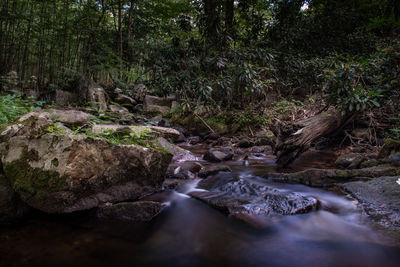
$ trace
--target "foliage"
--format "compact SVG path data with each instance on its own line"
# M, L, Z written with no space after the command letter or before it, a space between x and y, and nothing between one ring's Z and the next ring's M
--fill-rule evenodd
M363 111L369 108L375 107L379 107L387 101L394 94L396 94L399 82L398 77L398 65L400 58L400 54L397 49L398 45L381 48L369 58L335 55L328 57L324 60L326 65L324 71L320 76L323 81L324 91L327 95L330 104L340 107L343 113L351 113L357 111Z
M37 107L44 104L40 102L36 102L29 100L23 100L19 97L11 95L0 95L0 127L1 127L9 123L11 123L21 116L31 111Z

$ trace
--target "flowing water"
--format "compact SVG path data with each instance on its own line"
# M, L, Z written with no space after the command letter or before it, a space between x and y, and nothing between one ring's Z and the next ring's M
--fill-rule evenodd
M274 218L257 218L263 227L254 227L236 218L231 217L197 200L188 197L187 193L192 190L197 190L195 181L179 191L171 191L158 194L148 198L166 203L168 207L150 223L136 223L99 221L93 218L91 211L72 216L48 217L44 215L38 216L23 225L7 228L0 228L0 266L7 266L400 266L400 248L367 224L363 218L354 201L342 195L301 185L282 184L267 182L271 186L317 198L321 204L321 209L306 214ZM232 162L233 174L221 174L266 182L257 176L275 168L272 157L249 158L249 166ZM308 167L322 166L329 167L330 156L325 154L326 162L320 155L315 162L308 160Z

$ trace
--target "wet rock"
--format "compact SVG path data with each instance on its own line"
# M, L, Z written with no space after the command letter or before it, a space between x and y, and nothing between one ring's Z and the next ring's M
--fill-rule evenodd
M248 148L254 145L253 144L253 143L246 139L244 139L240 140L237 144L237 147L242 148Z
M193 162L189 168L189 170L193 173L197 173L201 171L204 167L201 163L195 162Z
M196 177L196 175L186 168L182 166L170 165L167 170L166 174L166 178L171 179L188 180L195 179Z
M191 196L204 202L218 209L231 214L240 214L240 213L256 215L291 215L305 213L317 208L318 201L314 198L310 197L306 197L296 193L288 192L274 188L260 182L252 181L248 179L226 179L221 185L221 180L214 180L218 182L208 190L210 191L194 191L190 193Z
M161 203L152 201L138 201L136 202L132 202L120 203L103 207L98 210L98 217L105 219L116 220L128 221L135 222L146 222L150 221L155 217L162 211L164 207Z
M272 179L274 181L281 182L298 183L318 187L329 187L334 185L338 183L341 183L369 178L385 176L390 176L397 175L399 169L395 167L391 166L384 165L380 165L380 166L368 168L360 169L347 170L333 169L309 169L304 171L292 173L271 173L263 176L266 178Z
M232 172L231 168L229 166L225 165L214 165L212 166L208 166L200 170L198 176L202 178L205 178L209 176L214 175L220 172Z
M191 152L169 142L164 138L161 137L157 139L159 146L173 155L173 159L172 160L173 162L188 161L194 161L199 159L192 153Z
M358 200L364 212L374 221L384 227L395 227L398 231L400 227L400 176L394 176L392 177L378 177L365 182L360 181L348 183L341 186L343 188Z
M184 187L191 180L187 179L180 179L168 178L164 181L163 185L163 189L168 190L178 190Z
M224 148L214 149L210 149L204 156L203 159L212 162L219 162L231 160L233 157L234 156L232 148L228 147Z
M362 162L367 160L367 158L365 155L356 153L349 153L339 156L335 162L335 165L340 168L356 169L359 168Z

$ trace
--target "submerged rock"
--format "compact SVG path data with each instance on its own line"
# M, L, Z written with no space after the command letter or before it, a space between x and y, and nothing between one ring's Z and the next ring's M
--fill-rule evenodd
M288 192L274 188L260 182L252 181L248 179L242 179L237 180L233 178L224 179L212 177L207 179L202 183L209 191L194 191L190 193L191 196L204 202L218 209L231 214L238 214L242 213L256 215L289 215L305 213L317 208L318 201L314 198L310 197L306 197L296 193Z
M342 185L343 188L358 200L363 210L372 220L385 227L395 227L400 231L400 181L399 183L400 176L395 176L391 177L378 177L365 182L360 181L347 183Z
M164 207L161 203L152 201L139 201L133 202L120 203L103 207L98 210L98 217L105 219L118 220L136 222L146 222L150 221L155 217L162 211Z

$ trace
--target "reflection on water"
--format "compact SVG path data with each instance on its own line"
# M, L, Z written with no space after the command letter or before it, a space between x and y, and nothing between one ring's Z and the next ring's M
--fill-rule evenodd
M28 225L0 230L1 265L84 266L213 266L217 265L240 266L397 266L400 261L400 250L385 243L383 239L368 227L362 224L354 204L345 198L328 192L299 185L270 184L282 189L316 197L322 202L322 209L308 214L284 217L263 229L256 229L234 218L229 217L196 200L186 197L184 193L168 192L153 196L152 199L171 203L169 207L151 223L144 224L112 222L100 222L86 217L73 218L67 217L53 219L45 218L32 220ZM243 172L240 176L245 179L259 179Z
M188 192L196 190L197 180L181 188L181 192L164 192L147 198L166 203L167 207L162 214L150 223L127 223L95 220L90 212L75 216L49 217L43 216L33 219L25 225L9 228L0 228L0 266L156 266L340 266L400 266L400 248L392 245L368 226L363 223L355 203L342 196L322 190L300 185L291 185L268 182L270 186L317 198L321 205L320 210L306 214L276 218L261 218L265 227L261 229L253 227L236 218L230 217L188 196ZM272 156L249 158L250 166L244 166L236 162L229 163L233 170L232 176L266 183L265 179L255 176L267 171L275 171L276 167ZM330 164L310 160L306 166L328 165Z

